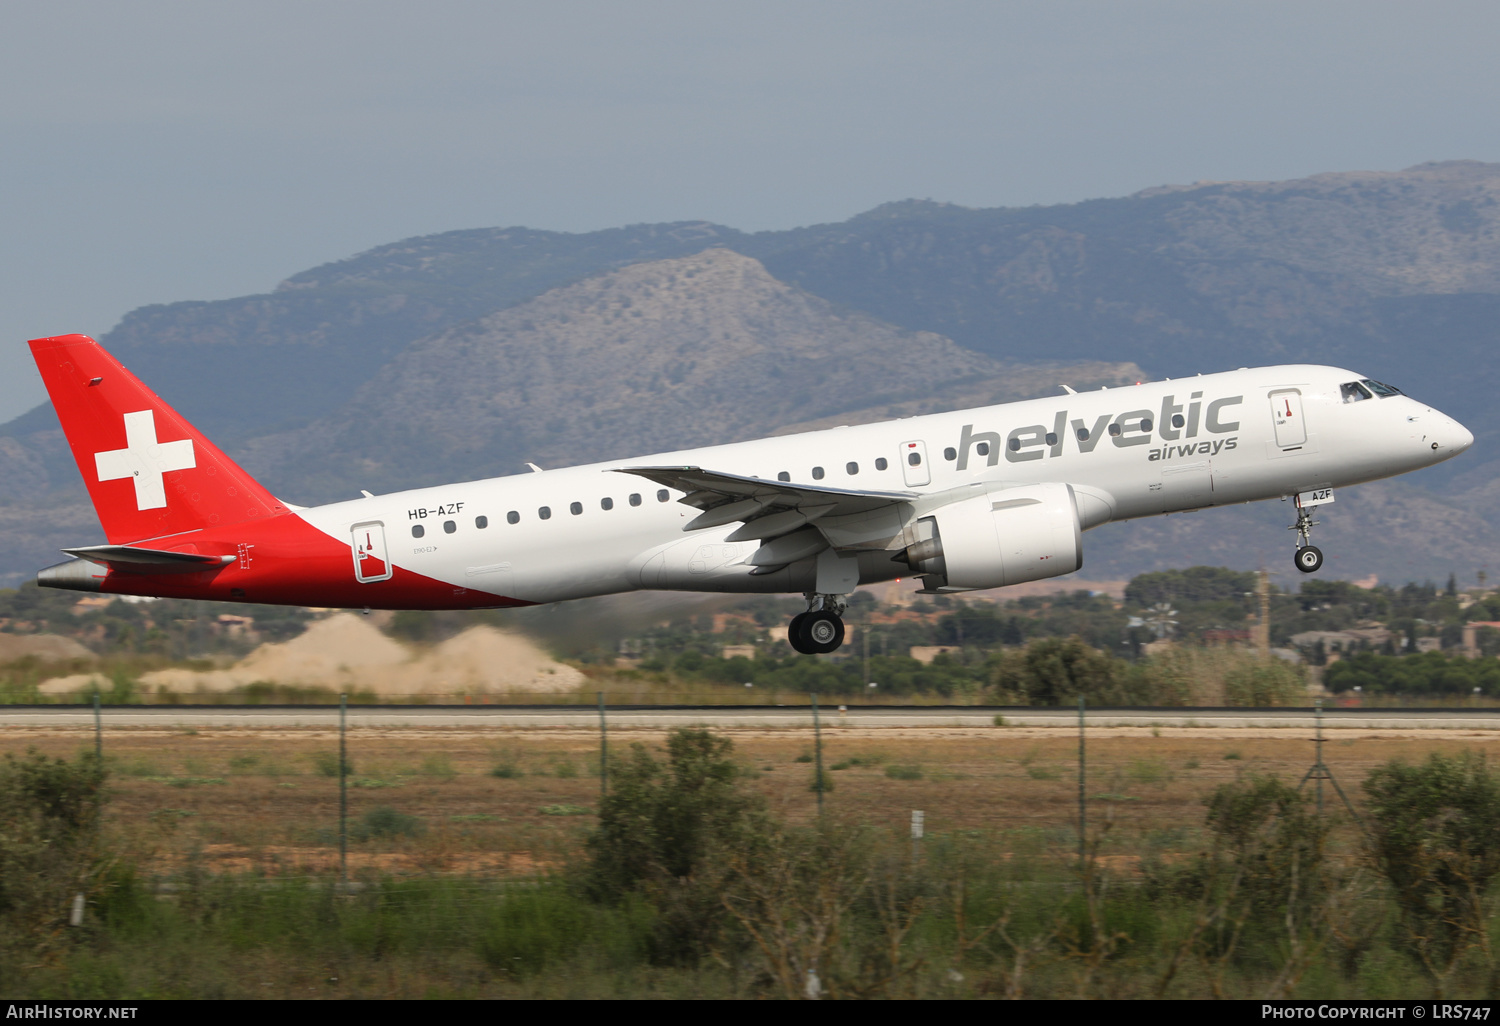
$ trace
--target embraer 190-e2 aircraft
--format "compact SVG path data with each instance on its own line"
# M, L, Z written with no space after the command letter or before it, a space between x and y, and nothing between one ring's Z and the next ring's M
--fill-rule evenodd
M75 559L39 571L42 586L117 594L372 609L457 609L520 606L644 589L740 593L803 593L809 606L788 627L792 646L803 653L828 653L842 644L845 601L857 586L915 574L932 594L988 589L1072 573L1082 566L1081 532L1107 522L1275 498L1295 498L1296 568L1313 573L1324 557L1309 541L1312 508L1333 501L1333 489L1404 473L1451 458L1471 446L1473 435L1452 419L1386 385L1334 367L1295 365L1247 369L1059 396L575 467L417 489L303 508L274 497L87 336L68 335L29 342L109 543L64 550Z

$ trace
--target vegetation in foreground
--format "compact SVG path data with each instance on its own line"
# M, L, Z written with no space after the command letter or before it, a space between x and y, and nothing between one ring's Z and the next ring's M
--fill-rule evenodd
M1092 834L1084 859L1046 843L999 852L994 838L975 831L931 835L918 845L868 825L831 819L807 825L788 824L748 786L728 740L697 729L672 734L663 753L636 745L616 764L588 846L564 872L519 884L472 877L366 878L345 889L335 881L206 874L189 867L167 892L149 886L100 843L99 811L106 798L104 770L95 759L8 758L0 772L0 994L8 998L357 996L1186 997L1493 997L1499 978L1494 954L1493 889L1500 862L1500 778L1478 757L1433 755L1419 765L1390 761L1365 780L1368 838L1356 852L1342 852L1305 796L1273 777L1250 775L1216 789L1205 801L1205 845L1190 855L1125 864L1099 855L1110 821ZM403 829L390 816L372 818L369 829ZM82 924L69 926L78 895L84 896Z

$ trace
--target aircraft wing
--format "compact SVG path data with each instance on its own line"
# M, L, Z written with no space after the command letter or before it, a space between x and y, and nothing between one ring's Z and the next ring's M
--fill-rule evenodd
M119 572L152 574L200 572L220 567L235 561L235 557L139 548L125 545L99 545L61 550L70 555L102 565Z
M685 532L721 526L738 521L745 525L727 537L731 541L773 538L793 531L814 520L852 517L884 509L920 498L916 492L855 490L768 480L724 473L691 466L617 468L617 472L633 474L686 493L679 501L703 512L683 527Z

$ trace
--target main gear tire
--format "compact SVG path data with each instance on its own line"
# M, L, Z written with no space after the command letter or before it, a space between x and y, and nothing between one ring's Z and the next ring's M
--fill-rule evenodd
M811 613L803 612L793 617L787 628L787 639L792 648L796 651L803 654L812 654L811 650L805 649L801 634L802 624Z
M826 654L834 651L842 645L845 637L845 627L840 617L823 609L804 614L798 630L798 638L801 643L797 650L810 654Z
M1294 559L1297 569L1303 573L1313 573L1322 568L1324 561L1324 556L1320 549L1315 546L1309 545L1297 549Z

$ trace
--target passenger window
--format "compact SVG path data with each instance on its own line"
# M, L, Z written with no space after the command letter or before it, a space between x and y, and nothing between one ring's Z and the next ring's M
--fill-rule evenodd
M1122 426L1117 423L1111 423L1108 429L1109 434L1114 437L1118 437L1122 435Z
M1089 438L1089 431L1085 428L1079 428L1077 431L1077 436L1080 441L1087 441Z
M1153 423L1149 418L1141 420L1140 425L1140 431L1149 433L1152 429Z
M421 525L414 525L411 530L412 536L415 538L422 538L425 533L425 528Z
M642 496L638 493L632 493L629 497L629 504L634 507L640 506L642 502Z
M546 506L539 507L538 513L539 519L544 520L550 519L551 513L550 507Z
M609 497L605 497L601 499L601 509L608 511L613 509L613 500Z
M1174 414L1171 419L1172 427L1179 429L1185 427L1185 418L1180 414Z
M508 523L513 525L518 523L520 519L520 515L518 511L509 511L506 518Z
M1020 439L1016 437L1011 437L1008 444L1011 451L1019 451L1021 447Z
M1058 441L1058 437L1056 433L1052 432L1048 432L1045 436L1045 441L1047 445L1052 446L1056 445Z
M478 529L485 529L488 525L488 517L482 515L475 518L475 527Z
M574 501L569 505L570 513L574 515L581 515L583 508L581 502Z
M857 475L859 472L859 466L857 462L850 462L846 464L846 473L851 476Z
M451 520L443 522L443 529L445 533L452 534L456 532L456 523Z
M955 461L957 458L957 452L955 448L951 447L944 448L943 454L944 458L949 461Z
M915 451L911 451L907 455L908 464L913 467L920 466L922 462L921 454Z
M888 462L884 457L875 459L875 467L877 471L885 471L888 467Z
M1348 382L1340 386L1342 400L1346 403L1361 401L1372 397L1371 393L1359 382Z
M975 450L978 455L987 457L989 455L990 447L989 443L985 441L983 441L976 443Z
M814 480L821 480L824 476L824 469L820 466L816 466L812 468L812 476Z
M658 501L664 503L669 500L669 491L666 489L661 489L656 493Z
M783 471L778 473L777 480L781 482L790 482L791 478L789 472Z

